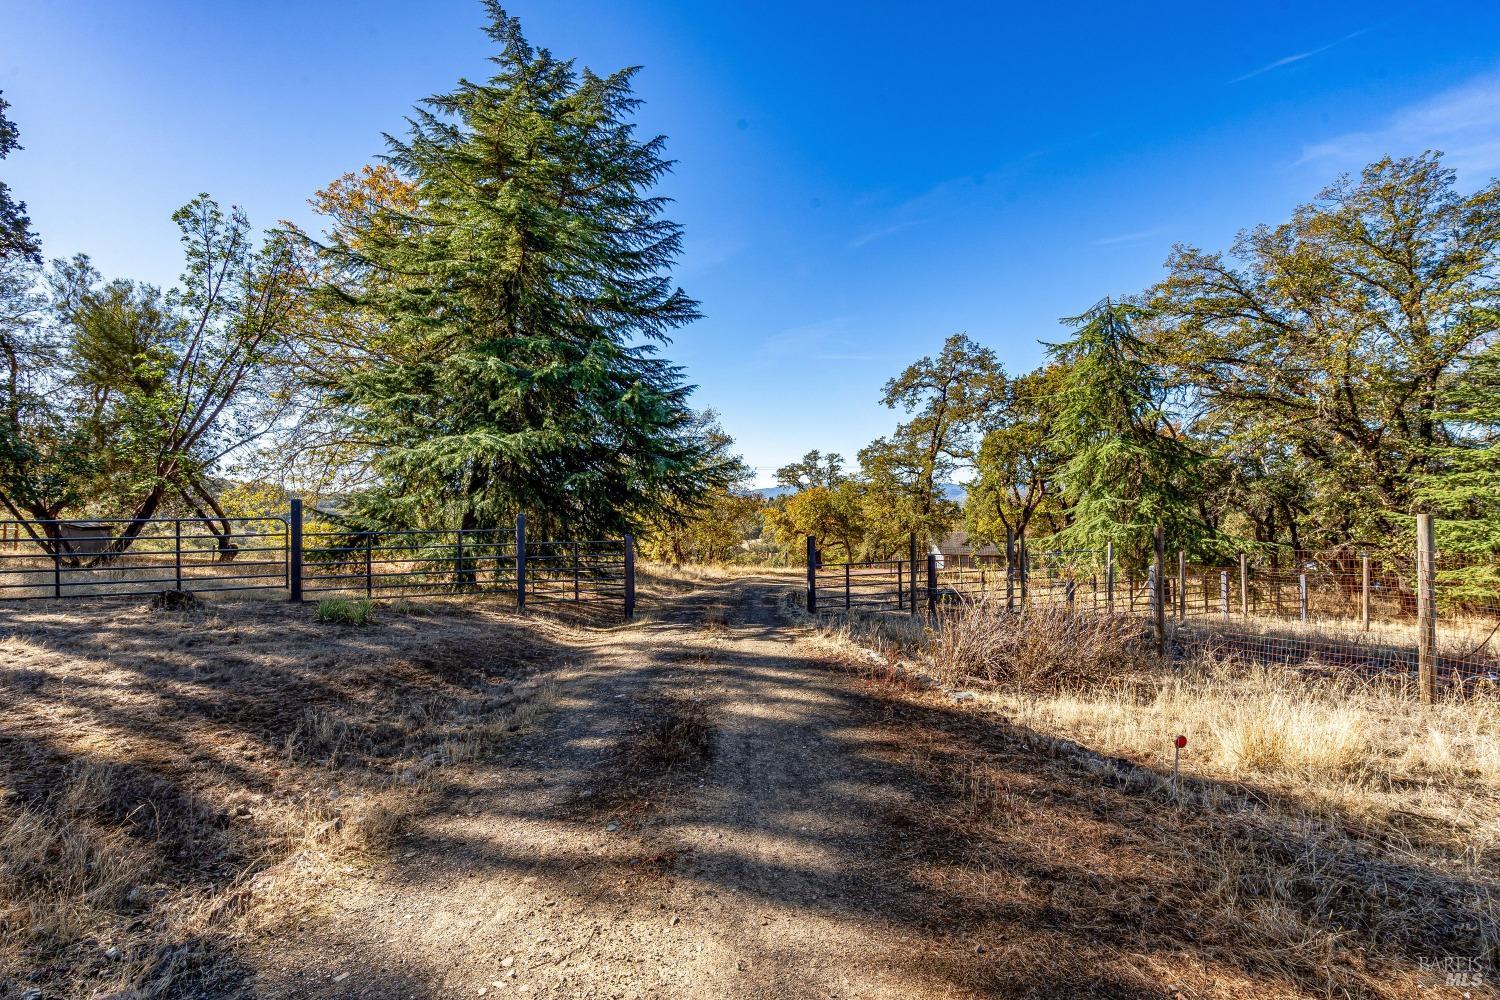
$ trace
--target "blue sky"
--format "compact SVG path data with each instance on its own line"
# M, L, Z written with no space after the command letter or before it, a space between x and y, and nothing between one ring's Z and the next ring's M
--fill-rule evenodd
M678 168L665 185L688 237L678 280L702 302L707 318L679 334L671 350L767 483L771 469L813 447L852 454L897 419L877 403L883 381L960 329L994 348L1013 372L1035 367L1060 318L1106 295L1135 292L1156 278L1172 242L1224 248L1241 227L1280 220L1335 176L1381 154L1443 148L1469 188L1500 171L1500 5L1351 3L1183 6L970 4L605 2L523 0L512 5L533 41L603 71L638 63L642 129L667 133ZM478 2L0 2L0 80L27 148L4 163L5 179L27 203L50 257L89 251L105 274L171 283L181 265L169 213L201 189L246 208L257 225L309 218L304 199L330 179L373 159L415 100L487 68Z

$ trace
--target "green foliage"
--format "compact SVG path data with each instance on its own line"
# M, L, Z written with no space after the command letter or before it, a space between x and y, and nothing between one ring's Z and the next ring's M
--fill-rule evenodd
M1063 369L1056 391L1061 399L1051 426L1057 450L1068 458L1057 473L1064 499L1069 503L1069 522L1055 537L1061 547L1098 550L1113 541L1117 557L1128 567L1139 567L1149 562L1154 528L1161 525L1174 545L1199 556L1211 550L1215 540L1196 512L1194 475L1202 460L1171 419L1167 407L1169 393L1162 372L1149 360L1146 345L1134 334L1133 325L1147 314L1140 306L1106 299L1080 316L1066 321L1078 329L1072 340L1049 348L1049 354Z
M230 555L228 519L217 501L213 467L275 422L281 412L285 322L289 297L285 246L275 238L255 247L245 217L236 210L226 214L204 194L175 214L187 260L181 287L168 292L127 281L105 282L85 256L53 263L48 274L49 296L35 294L36 272L7 265L0 286L0 341L8 371L0 440L0 501L13 515L52 520L67 513L125 515L136 519L112 544L123 552L150 517L167 505L213 519L223 555Z
M630 69L602 77L532 47L502 8L489 2L497 75L428 99L414 112L406 141L390 140L390 162L411 185L410 207L377 203L336 229L320 256L345 279L324 289L321 302L358 313L369 338L356 362L322 373L333 406L347 417L346 436L365 444L373 486L355 499L360 515L371 524L496 526L527 510L545 531L609 534L662 517L685 516L709 490L725 486L733 475L698 437L680 371L656 353L670 331L698 318L697 306L668 277L682 245L680 226L663 217L665 199L648 193L671 165L663 156L664 137L637 138Z
M1168 259L1169 276L1150 296L1156 319L1149 335L1175 382L1189 392L1199 415L1198 432L1234 470L1235 488L1223 493L1224 512L1243 516L1264 540L1310 548L1380 546L1403 529L1400 517L1411 510L1416 486L1445 459L1443 447L1457 442L1454 406L1444 392L1496 328L1496 268L1500 263L1500 181L1464 196L1437 154L1379 160L1355 178L1343 177L1281 226L1262 226L1240 235L1229 257L1181 247Z
M1500 344L1493 344L1448 385L1442 396L1454 428L1454 444L1433 449L1431 470L1416 487L1416 499L1437 517L1438 549L1447 556L1440 571L1443 596L1457 603L1494 604L1500 595L1500 570L1493 558L1500 555Z
M843 471L843 457L836 453L823 454L815 449L804 454L802 459L778 468L775 473L775 479L778 486L794 491L800 491L819 486L832 489L846 478Z
M866 513L868 544L873 553L898 550L912 531L930 539L943 536L960 515L958 506L944 496L943 489L960 467L971 467L977 457L981 430L1002 398L1006 383L1004 372L992 350L980 346L963 333L950 336L937 356L919 359L886 385L880 402L909 416L890 436L877 439L860 452L861 477L867 494Z
M1064 457L1054 443L1053 428L1062 399L1060 387L1065 375L1064 366L1054 363L1009 382L978 452L976 479L970 486L964 514L972 538L1002 545L1009 531L1019 535L1037 526L1036 534L1050 534L1063 526L1065 513L1058 481Z
M811 535L817 539L820 551L835 545L844 559L853 559L866 539L867 526L867 509L865 493L855 481L845 479L832 486L817 485L783 498L764 512L766 529L796 562L805 560L805 537Z
M40 264L40 245L31 227L24 202L18 202L14 200L7 185L0 180L0 263L15 258L28 261L34 264ZM9 105L0 94L0 160L5 159L13 150L20 149L18 129L5 115Z
M694 506L684 509L665 509L649 519L640 539L641 551L647 558L674 563L726 563L741 552L741 543L758 533L764 500L748 488L751 472L737 455L732 454L732 440L719 424L716 413L706 411L696 416L694 434L703 442L707 461L727 475L728 483L713 486L703 494Z
M374 622L373 603L370 599L328 598L319 601L314 618L318 623L359 626L365 626Z

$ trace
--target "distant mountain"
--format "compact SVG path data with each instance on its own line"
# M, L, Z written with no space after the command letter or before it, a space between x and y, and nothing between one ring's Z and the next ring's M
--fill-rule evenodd
M756 495L768 500L787 495L796 491L782 485L771 487L759 488L749 491L751 495ZM965 503L967 496L967 487L961 484L945 484L942 488L944 496L960 504Z

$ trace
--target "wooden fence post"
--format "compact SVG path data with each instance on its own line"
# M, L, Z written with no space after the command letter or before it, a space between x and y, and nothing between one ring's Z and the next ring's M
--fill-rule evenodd
M1436 626L1437 612L1435 596L1436 564L1432 515L1423 513L1416 516L1417 560L1417 582L1418 676L1419 696L1422 703L1430 703L1436 699Z
M1230 616L1230 593L1229 576L1227 571L1221 571L1220 576L1220 598L1221 616L1223 620L1227 621Z
M1106 604L1107 612L1112 615L1115 609L1115 568L1114 545L1113 541L1108 541L1106 547Z
M1370 626L1371 569L1370 560L1368 554L1361 554L1361 614L1362 630L1368 631Z
M1242 618L1248 618L1249 614L1248 585L1248 562L1246 554L1242 552L1239 556L1240 610Z
M516 534L515 538L516 552L515 559L517 580L516 603L517 610L523 610L525 605L526 581L527 572L526 561L526 525L524 513L518 513L516 520ZM630 558L627 550L627 581L630 575ZM627 594L627 603L631 600Z
M1186 605L1186 561L1185 550L1179 549L1177 580L1177 618L1179 622L1185 621Z
M633 620L636 602L635 571L635 540L633 535L627 533L623 540L625 578L624 583L625 618L627 622Z
M1164 530L1159 524L1153 532L1154 551L1152 569L1153 582L1151 591L1157 652L1160 657L1165 655L1165 582L1164 575L1165 549Z
M807 610L810 614L817 612L817 549L815 536L809 535L806 539L806 602Z
M303 599L303 516L302 501L300 497L291 497L288 521L288 579L289 601L300 603Z
M1308 593L1307 576L1305 572L1300 572L1298 585L1299 603L1299 620L1305 625L1309 621L1308 602Z

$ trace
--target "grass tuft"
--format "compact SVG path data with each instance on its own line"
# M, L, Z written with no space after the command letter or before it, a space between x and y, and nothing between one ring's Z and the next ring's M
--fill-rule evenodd
M373 603L370 599L328 598L319 601L316 613L316 619L319 623L361 626L374 622Z

